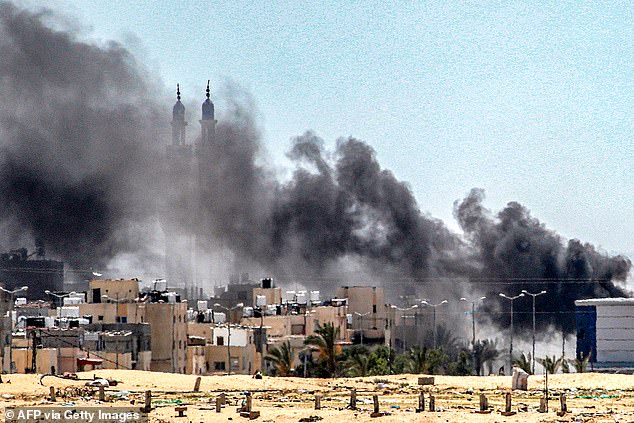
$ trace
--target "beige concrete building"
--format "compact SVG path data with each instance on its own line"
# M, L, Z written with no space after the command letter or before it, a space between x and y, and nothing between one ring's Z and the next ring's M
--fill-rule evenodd
M371 343L384 342L388 339L385 332L388 327L384 290L382 287L353 286L351 287L345 286L337 289L336 294L337 298L348 298L348 311L351 315L352 321L351 328L356 339L364 338L365 342Z
M107 302L111 300L114 301L135 301L139 296L139 280L135 278L134 279L104 280L91 280L89 283L89 290L87 293L87 302L92 303ZM103 296L107 296L109 298L103 298Z
M253 288L253 295L252 307L257 307L261 306L257 303L258 297L262 297L266 300L264 305L278 305L282 304L282 292L281 288L263 288L259 287L257 288Z
M146 322L151 325L151 347L152 355L151 370L156 371L178 373L186 373L187 369L187 303L145 303L145 314Z

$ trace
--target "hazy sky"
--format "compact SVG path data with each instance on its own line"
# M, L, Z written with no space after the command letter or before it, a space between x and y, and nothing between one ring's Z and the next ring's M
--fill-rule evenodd
M100 43L113 38L126 44L167 89L181 82L184 100L202 102L207 78L212 80L212 92L231 79L252 93L258 109L264 144L273 160L281 164L290 139L310 128L332 145L337 137L350 135L363 139L376 149L380 163L411 185L421 208L456 228L451 205L475 186L487 190L486 205L496 210L512 200L528 206L534 216L563 235L591 242L610 252L634 253L634 114L634 9L630 1L489 2L383 2L207 1L61 0L54 2L29 0L33 6L47 5L78 21L82 36ZM193 129L201 111L189 109L187 117ZM166 120L170 120L171 103L165 105Z

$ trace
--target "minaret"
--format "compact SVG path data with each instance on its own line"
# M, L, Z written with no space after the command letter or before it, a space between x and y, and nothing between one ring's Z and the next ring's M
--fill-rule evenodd
M177 86L177 101L173 108L173 118L171 122L172 130L172 145L184 145L186 142L186 135L185 137L187 123L185 120L185 106L181 103L180 88L178 83Z
M194 228L193 215L195 209L197 198L195 190L195 164L193 154L193 145L186 143L186 132L185 108L181 101L180 85L177 83L177 101L173 107L172 125L172 142L166 146L166 164L163 174L165 181L163 185L168 200L161 204L161 224L166 238L165 253L165 273L169 286L188 289L193 286L193 255L192 257Z
M211 145L215 138L215 129L217 122L214 118L214 104L210 101L210 96L209 79L208 81L206 91L206 99L202 105L202 119L200 120L201 128L201 141L200 141L202 145Z

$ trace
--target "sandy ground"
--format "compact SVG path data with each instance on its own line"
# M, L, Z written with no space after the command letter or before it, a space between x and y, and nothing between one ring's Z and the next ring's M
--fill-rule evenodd
M102 370L79 374L79 378L109 377L123 382L119 386L107 388L106 404L99 403L96 393L84 387L85 381L74 381L46 376L40 386L40 375L3 375L4 383L0 385L0 408L3 413L6 406L31 405L52 405L48 400L50 386L55 386L58 398L54 405L73 406L143 406L145 390L152 390L153 410L150 414L150 422L209 422L248 421L235 411L244 398L243 391L248 390L253 393L253 409L261 412L256 421L274 423L298 422L311 417L320 422L434 422L634 422L634 376L596 374L592 373L549 376L550 408L549 413L538 413L538 409L544 381L542 376L530 376L528 391L513 391L512 410L518 413L512 416L503 416L505 396L511 384L511 376L466 377L435 376L435 385L422 387L418 385L418 375L404 375L358 378L327 379L278 378L266 377L260 381L247 376L203 376L199 392L193 392L196 376L121 370ZM421 390L435 395L437 412L415 413ZM478 414L480 392L488 396L491 414ZM227 395L227 404L219 414L215 410L215 398L222 391ZM566 393L568 413L562 417L555 414L559 409L559 394ZM372 395L379 395L380 411L387 414L373 419L370 415L373 410ZM357 390L358 410L346 409L352 387ZM176 418L175 405L187 405L186 417ZM314 410L314 397L317 392L323 396L321 410Z

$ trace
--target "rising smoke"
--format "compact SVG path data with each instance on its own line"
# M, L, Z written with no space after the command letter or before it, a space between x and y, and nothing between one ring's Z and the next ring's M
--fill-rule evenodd
M549 313L539 320L542 327L555 324L569 333L575 325L568 313L578 298L627 295L616 283L625 281L632 264L628 258L608 256L577 240L566 241L535 219L523 206L513 202L496 215L483 207L484 192L476 189L455 205L455 215L465 235L453 234L441 221L421 212L409 186L381 167L371 146L354 138L339 139L335 152L326 151L323 141L310 131L294 139L288 156L297 165L290 181L280 182L271 168L260 164L259 134L249 108L229 98L231 106L219 121L212 165L203 180L192 179L191 184L203 184L201 207L208 219L198 220L182 215L180 231L209 240L208 245L222 245L234 254L238 263L248 263L287 281L302 274L307 282L338 285L348 268L364 269L372 282L383 282L388 288L397 282L423 287L428 296L475 294L497 299L500 289L513 295L524 289L534 292L549 290L548 301L541 297L539 306ZM53 30L46 22L56 17L49 12L31 13L4 2L0 6L0 78L4 90L0 105L0 221L6 235L0 242L5 249L18 242L42 239L47 251L78 268L107 265L122 255L138 257L146 266L161 261L153 247L159 206L180 203L173 194L182 190L161 177L169 109L156 87L150 86L144 70L121 45L96 46L78 39L72 32ZM529 324L530 301L517 302L518 326ZM487 306L492 313L499 312L505 304L494 300ZM192 213L185 207L171 212ZM497 319L496 324L505 325L506 319Z

